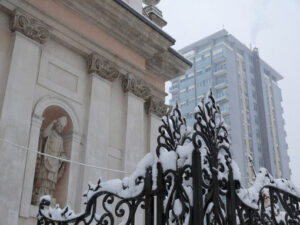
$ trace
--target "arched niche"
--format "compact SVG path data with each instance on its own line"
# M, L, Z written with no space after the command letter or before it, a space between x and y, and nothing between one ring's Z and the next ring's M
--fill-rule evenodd
M52 155L56 157L69 159L71 154L73 126L71 119L64 109L58 106L53 105L46 108L42 116L44 119L41 126L39 138L38 151L44 153ZM32 198L32 204L37 205L39 204L39 200L42 195L48 194L52 196L56 203L63 205L65 201L68 182L69 163L53 158L38 154L37 157L34 176L34 180Z
M71 108L64 100L53 97L48 97L41 100L37 105L34 112L34 116L37 118L42 118L42 122L40 128L40 133L38 139L38 145L37 150L41 151L45 149L45 144L48 140L43 137L43 132L50 126L52 131L56 129L56 123L54 123L52 127L50 124L56 121L65 116L67 123L60 135L63 141L63 145L64 155L67 159L71 159L72 147L73 140L74 138L74 134L78 134L78 128L79 130L77 119ZM58 178L55 185L55 189L52 196L56 203L64 206L67 195L69 175L69 171L70 167L69 163L65 162L64 165L63 171ZM37 200L36 193L37 189L36 187L40 185L42 179L38 179L42 176L43 177L41 170L40 160L37 155L37 161L36 159L32 193L31 204L38 205ZM44 157L45 160L48 157Z
M39 100L35 107L33 114L34 116L38 118L42 118L43 116L43 114L47 107L52 106L57 106L63 109L69 116L72 122L73 126L73 131L75 134L79 134L79 121L72 107L62 98L60 98L56 96L47 96Z

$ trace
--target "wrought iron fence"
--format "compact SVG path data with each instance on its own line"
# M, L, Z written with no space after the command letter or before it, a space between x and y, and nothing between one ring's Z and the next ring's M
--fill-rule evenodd
M196 225L215 224L267 225L300 224L300 212L299 208L300 194L298 190L290 181L283 179L274 179L265 168L261 168L256 175L253 185L248 188L242 187L238 168L231 156L227 129L222 117L219 107L211 94L199 104L194 115L195 119L193 129L189 130L177 106L163 117L162 124L159 128L158 145L156 152L157 156L156 162L149 153L139 164L135 172L129 177L122 180L115 180L103 182L100 179L96 185L90 185L85 195L86 199L86 208L83 213L75 214L68 206L62 209L50 207L51 198L46 196L41 199L38 217L38 225L88 224L103 225L113 225L123 221L119 224L134 225L138 208L144 210L146 225Z

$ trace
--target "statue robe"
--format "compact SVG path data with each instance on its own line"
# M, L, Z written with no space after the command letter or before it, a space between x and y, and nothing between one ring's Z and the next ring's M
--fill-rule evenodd
M57 182L63 174L65 165L62 161L58 159L45 156L42 156L37 159L38 160L35 174L34 187L32 202L34 205L38 205L40 197L44 195L49 195L53 197L54 192L55 188ZM66 158L63 145L63 138L54 130L50 130L48 137L41 137L39 148L39 151L52 156L60 158Z

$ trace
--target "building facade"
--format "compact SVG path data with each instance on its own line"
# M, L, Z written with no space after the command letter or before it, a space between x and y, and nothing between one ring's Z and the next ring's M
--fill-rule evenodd
M216 100L219 105L226 123L229 129L229 134L232 144L233 157L237 162L241 170L242 175L245 185L252 180L253 173L249 159L251 155L256 170L260 167L265 167L276 177L290 178L289 159L287 152L287 144L285 140L286 134L284 127L283 110L281 104L282 99L278 81L282 79L282 76L260 58L256 48L252 50L248 48L225 30L222 30L214 34L188 46L180 50L180 53L189 59L193 63L193 67L183 75L171 81L172 85L170 88L171 97L170 104L174 105L177 101L186 118L188 125L192 126L192 120L194 110L201 97L205 95L212 88Z
M40 194L50 193L54 199L53 204L58 203L62 206L67 204L77 212L84 208L82 194L87 188L88 181L95 182L101 176L103 180L122 177L133 170L136 164L146 153L155 151L160 117L166 112L164 82L182 74L190 67L191 63L171 48L175 40L135 9L142 6L142 1L128 1L132 6L121 0L81 1L65 0L1 0L0 5L0 183L0 224L21 225L35 225Z

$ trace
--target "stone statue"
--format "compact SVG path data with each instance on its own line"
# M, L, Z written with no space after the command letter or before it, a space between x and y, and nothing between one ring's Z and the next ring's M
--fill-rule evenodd
M53 196L55 189L56 184L58 180L62 177L65 167L65 163L58 159L41 155L38 155L35 173L33 192L32 199L32 204L37 205L39 204L40 197L44 195L48 195ZM60 117L59 119L52 121L48 127L41 133L39 144L39 151L46 154L61 158L66 158L65 151L64 152L62 133L67 124L67 117Z

